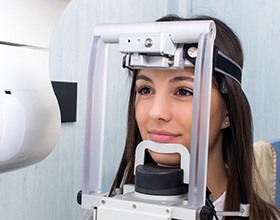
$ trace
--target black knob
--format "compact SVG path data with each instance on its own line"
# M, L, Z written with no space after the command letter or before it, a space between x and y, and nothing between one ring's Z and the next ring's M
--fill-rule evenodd
M211 207L207 206L203 206L200 212L200 219L203 220L213 220L214 214L215 214L215 210Z
M82 203L82 190L80 190L77 194L77 202L80 206Z

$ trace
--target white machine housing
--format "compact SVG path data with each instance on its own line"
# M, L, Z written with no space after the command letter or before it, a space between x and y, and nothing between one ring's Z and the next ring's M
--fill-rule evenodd
M46 158L53 149L59 137L60 125L60 113L58 103L52 88L48 68L48 52L43 50L37 50L24 47L17 47L0 44L0 173L10 171L36 163Z

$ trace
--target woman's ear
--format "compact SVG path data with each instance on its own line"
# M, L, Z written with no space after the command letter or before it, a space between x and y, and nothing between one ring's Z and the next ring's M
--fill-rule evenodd
M230 125L230 123L229 116L227 115L224 120L221 128L222 129L228 128Z

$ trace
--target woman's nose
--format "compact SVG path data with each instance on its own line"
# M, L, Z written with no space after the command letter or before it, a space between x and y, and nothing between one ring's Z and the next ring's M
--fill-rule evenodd
M155 95L150 109L149 112L150 117L155 120L170 121L172 117L171 107L167 96L161 95Z

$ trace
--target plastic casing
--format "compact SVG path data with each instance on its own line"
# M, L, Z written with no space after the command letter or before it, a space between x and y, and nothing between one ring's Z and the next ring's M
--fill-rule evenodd
M29 48L0 45L0 173L10 171L36 163L46 158L53 149L58 139L60 130L60 116L59 107L51 85L48 69L48 57L49 55L47 51L29 49Z

